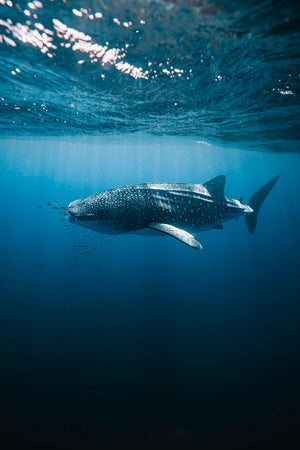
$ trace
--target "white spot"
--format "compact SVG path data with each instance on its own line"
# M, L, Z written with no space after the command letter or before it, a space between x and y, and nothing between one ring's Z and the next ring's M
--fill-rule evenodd
M80 11L76 9L72 9L73 14L79 17L82 17L83 15L84 14Z

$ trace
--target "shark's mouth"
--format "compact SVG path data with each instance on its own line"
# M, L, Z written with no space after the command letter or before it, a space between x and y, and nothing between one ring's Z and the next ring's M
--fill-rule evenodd
M69 220L73 222L77 220L80 220L82 216L79 214L78 213L78 208L74 203L76 202L73 202L69 204L67 210L69 214L70 215Z
M69 221L72 222L76 222L77 220L77 219L74 214L72 214L69 210Z
M82 219L82 215L80 213L80 209L78 203L79 205L80 200L75 200L69 204L67 209L70 215L70 221L75 221L78 219Z
M76 213L69 208L68 209L69 217L69 221L72 222L78 222L76 221L80 220L80 216L76 214Z
M73 210L68 207L68 211L70 216L69 215L69 219L71 222L82 221L87 221L91 220L96 216L93 214L79 214Z

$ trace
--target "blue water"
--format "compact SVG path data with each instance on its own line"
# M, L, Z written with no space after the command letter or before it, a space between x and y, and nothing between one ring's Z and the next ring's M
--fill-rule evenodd
M167 448L270 448L274 440L288 446L297 431L299 406L299 249L299 156L225 149L201 144L191 139L136 136L54 139L1 139L0 186L1 208L1 310L0 323L1 360L0 385L2 438L9 449L14 444L19 448L108 448L112 444ZM69 222L61 208L76 198L119 185L149 181L203 182L218 174L226 174L226 195L247 200L262 185L278 172L282 176L260 210L256 232L250 235L243 219L226 223L223 231L213 230L199 234L203 250L197 251L168 236L156 237L133 235L110 236L88 231Z
M111 448L214 449L291 449L298 438L300 403L300 303L300 244L299 229L300 155L299 151L300 13L298 1L248 1L164 0L24 1L0 0L0 431L0 449L41 449L62 450ZM89 231L70 222L65 207L73 200L122 185L149 182L203 183L220 174L226 175L225 195L248 202L253 193L279 173L280 179L262 206L254 234L249 234L244 219L224 223L224 230L210 230L197 236L204 249L199 252L168 236L107 235Z

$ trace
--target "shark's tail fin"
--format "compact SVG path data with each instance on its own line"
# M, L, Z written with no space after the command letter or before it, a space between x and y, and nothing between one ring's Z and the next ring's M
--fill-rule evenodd
M249 205L253 210L253 212L245 216L247 226L250 233L253 233L255 229L257 221L257 215L259 211L261 206L268 195L272 189L275 185L279 178L278 174L262 187L250 198Z

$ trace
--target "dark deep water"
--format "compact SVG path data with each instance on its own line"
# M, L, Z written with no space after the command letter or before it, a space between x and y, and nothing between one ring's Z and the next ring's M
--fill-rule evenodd
M300 305L299 113L300 49L298 2L268 0L263 2L226 0L217 3L203 0L53 1L20 1L0 0L0 357L0 447L4 449L93 449L114 447L192 449L291 449L299 436L300 410ZM244 219L224 223L224 231L212 230L198 235L204 250L198 252L167 236L155 237L136 235L111 236L89 231L70 223L64 209L72 200L118 186L146 182L178 182L201 183L223 173L226 177L225 195L247 202L254 192L278 173L281 177L262 207L254 235L249 235Z

